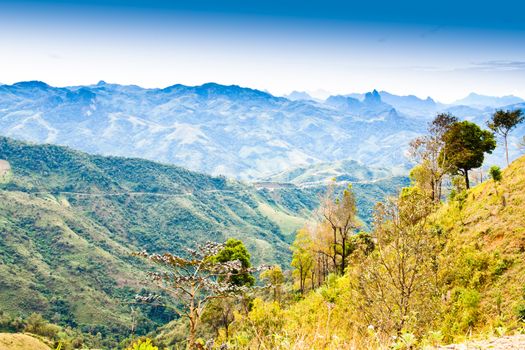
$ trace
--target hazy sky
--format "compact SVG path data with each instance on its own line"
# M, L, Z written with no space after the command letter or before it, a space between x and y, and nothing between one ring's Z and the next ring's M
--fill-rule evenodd
M399 94L414 94L421 97L431 96L443 102L450 102L472 92L494 95L514 94L525 98L525 4L520 1L499 0L486 4L482 1L443 0L433 2L392 0L366 1L214 0L158 1L154 0L42 1L0 1L0 83L10 83L26 80L41 80L56 86L91 84L101 80L114 83L134 84L146 87L164 87L177 83L196 85L211 81L224 84L233 84L267 90L277 95L287 93L293 90L336 93L364 92L375 88Z

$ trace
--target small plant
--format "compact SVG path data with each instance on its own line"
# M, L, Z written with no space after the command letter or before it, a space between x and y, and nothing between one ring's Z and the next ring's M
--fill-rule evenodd
M505 335L507 332L507 328L503 326L500 326L495 329L496 334L500 337L506 336Z
M437 346L443 342L444 337L442 332L440 331L430 331L428 334L428 335L427 339L431 346Z
M516 313L518 318L521 322L525 322L525 303L519 304L516 310Z
M403 332L399 337L395 337L396 342L393 344L392 349L400 350L403 349L414 349L417 343L417 339L416 337L413 333L407 332Z
M489 174L492 179L496 182L500 182L502 179L502 175L500 167L493 165L489 170Z
M158 350L158 347L154 346L152 343L151 339L147 338L145 339L140 339L135 342L129 346L126 350Z

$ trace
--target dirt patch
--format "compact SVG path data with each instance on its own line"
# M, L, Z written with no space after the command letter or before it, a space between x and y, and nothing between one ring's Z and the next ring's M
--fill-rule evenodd
M453 350L482 350L486 349L497 350L520 350L525 349L525 334L519 334L521 335L507 336L497 338L487 339L489 340L472 341L460 344L454 344L440 347L436 348L444 350L446 349Z
M13 334L5 333L0 333L0 349L3 350L50 350L50 347L49 347L41 341L29 335L17 333Z
M4 160L0 160L0 177L5 175L10 171L11 167L8 161Z

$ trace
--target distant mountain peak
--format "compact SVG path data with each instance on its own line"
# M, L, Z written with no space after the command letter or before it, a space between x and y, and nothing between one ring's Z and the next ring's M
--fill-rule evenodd
M364 103L369 104L378 104L382 102L381 97L379 93L375 88L372 92L367 92L365 95L364 99Z
M12 85L14 86L22 88L34 88L47 89L51 87L46 83L41 81L37 81L36 80L32 81L28 81L18 82Z
M315 99L306 92L302 91L295 91L295 90L290 93L290 94L283 96L284 97L292 101L309 100L313 100Z
M452 104L457 105L462 105L480 107L491 107L496 108L518 103L525 102L522 98L512 95L507 95L499 97L497 96L490 96L472 92L464 98L456 101Z

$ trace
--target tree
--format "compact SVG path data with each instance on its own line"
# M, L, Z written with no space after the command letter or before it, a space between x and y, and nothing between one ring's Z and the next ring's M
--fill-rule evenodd
M449 165L449 172L453 174L461 174L464 176L466 188L470 188L468 173L469 170L480 167L483 163L485 153L492 153L496 146L496 142L493 133L487 130L483 130L473 123L466 121L456 122L450 126L443 136L445 144L440 153L440 160Z
M202 321L210 326L218 334L220 329L224 330L227 338L228 337L230 324L234 321L234 313L243 307L245 294L234 295L216 299L207 304L202 315ZM250 269L252 266L250 260L251 257L243 242L240 240L229 238L226 242L221 250L213 259L217 262L224 263L230 261L239 261L242 266L242 271L234 271L234 274L230 277L230 281L233 285L241 287L252 287L255 283L255 277L251 274ZM236 301L241 301L241 303L236 303Z
M251 273L249 269L251 268L250 255L244 244L241 240L230 238L226 242L221 250L214 258L214 260L220 263L225 263L231 261L239 261L243 270L235 271L231 278L230 283L239 286L253 286L255 283L255 277Z
M160 266L161 270L150 274L154 281L158 282L159 286L176 299L178 306L173 308L179 316L187 318L189 322L188 349L196 349L196 333L204 308L210 301L238 294L245 290L245 284L239 285L240 281L249 281L246 275L254 270L243 267L242 260L228 260L222 261L224 256L234 256L241 259L246 256L238 244L230 243L230 247L224 244L209 242L203 245L199 245L196 249L186 249L187 257L176 256L170 253L158 254L149 254L145 252L135 253L136 256L143 257ZM142 296L136 295L137 302L156 302L159 297L151 295ZM226 249L228 253L220 254ZM234 279L239 276L244 276L240 279Z
M303 228L298 230L294 241L291 247L292 252L292 260L291 265L294 269L293 274L299 279L299 287L301 294L304 294L306 281L313 271L314 265L314 257L312 253L312 243L308 230ZM313 275L312 277L312 283L313 281Z
M260 276L261 280L266 281L272 289L273 295L273 301L280 303L282 295L282 287L284 283L285 278L281 268L279 265L275 265L262 272Z
M395 332L398 336L402 330L419 330L433 318L432 314L436 306L433 302L438 299L436 254L439 246L434 232L428 228L428 219L433 207L432 201L416 187L404 190L399 198L390 200L385 204L379 203L376 209L373 236L375 243L375 250L363 259L356 274L358 294L357 304L367 323L375 326L391 335Z
M352 252L349 246L349 239L359 226L356 213L356 206L351 184L343 192L342 197L334 199L334 190L332 185L327 192L322 202L321 211L322 216L332 229L332 251L331 256L335 271L343 274L346 267L346 261L348 257Z
M505 147L507 167L509 165L508 146L508 135L517 125L521 123L525 120L525 116L522 115L522 109L518 109L513 111L509 111L497 110L493 115L491 119L487 122L487 126L495 133L503 137Z
M411 158L415 160L418 164L411 173L411 177L415 184L426 192L434 202L439 202L441 199L442 183L444 175L449 172L450 165L445 161L447 157L439 157L444 150L445 143L443 137L452 125L458 121L457 117L447 113L442 113L437 115L434 119L428 126L427 135L419 137L411 141L409 151Z

